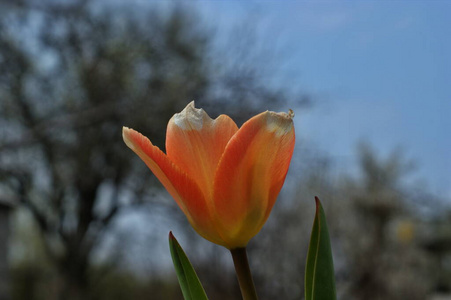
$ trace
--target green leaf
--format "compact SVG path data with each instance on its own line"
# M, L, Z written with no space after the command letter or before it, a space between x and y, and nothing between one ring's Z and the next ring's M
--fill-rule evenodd
M178 242L173 235L171 231L169 234L169 243L172 259L183 295L185 300L199 300L208 299L195 271L185 253Z
M316 213L313 225L307 259L305 274L305 300L332 300L336 299L336 294L334 272L332 253L330 243L325 214L319 199L315 196L316 206Z

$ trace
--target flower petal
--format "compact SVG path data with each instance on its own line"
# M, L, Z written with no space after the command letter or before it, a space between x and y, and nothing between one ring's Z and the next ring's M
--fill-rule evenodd
M211 217L206 204L206 200L198 185L163 153L160 149L152 144L150 140L135 130L123 126L123 138L128 147L134 151L146 164L163 185L179 206L195 230L205 238L213 242L221 244L222 241L217 240L214 226L211 223Z
M213 187L214 176L220 159L229 140L236 132L238 128L234 121L229 117L225 115L221 115L213 121L203 109L196 109L193 101L187 105L185 109L180 113L174 115L168 123L166 142L166 149L168 157L194 180L203 192L206 198L212 199Z
M269 215L285 179L294 148L295 136L291 113L276 113L267 111L256 116L245 123L232 138L229 142L220 161L216 174L214 184L214 191L215 211L220 212L215 218L219 218L221 235L229 247L243 247L262 227Z

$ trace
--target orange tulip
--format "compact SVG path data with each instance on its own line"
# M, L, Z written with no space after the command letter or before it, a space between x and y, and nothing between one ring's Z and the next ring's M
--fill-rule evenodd
M269 215L284 182L292 155L295 141L292 113L277 113L268 111L261 113L247 121L239 129L232 119L226 115L222 115L212 120L203 109L196 109L191 101L182 112L174 115L168 123L166 139L166 154L135 130L123 127L123 137L125 142L147 165L175 200L195 230L205 239L230 249L245 247L250 239L259 232Z

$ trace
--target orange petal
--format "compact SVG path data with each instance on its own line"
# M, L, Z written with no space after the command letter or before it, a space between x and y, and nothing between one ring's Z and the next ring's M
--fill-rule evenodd
M168 123L166 142L166 148L167 154L170 159L193 179L204 193L205 197L211 199L213 191L213 184L215 172L220 159L229 140L236 132L239 129L232 119L226 115L222 115L213 120L208 115L203 109L196 109L193 101L187 105L185 109L180 113L174 115Z
M262 227L269 215L285 179L294 148L295 138L293 123L291 114L269 112L267 111L256 116L246 122L232 138L227 145L218 167L214 184L214 194L215 208L220 224L220 229L228 247L243 247Z
M150 140L135 130L123 127L123 138L128 147L134 151L146 164L163 185L169 193L175 200L188 219L196 231L210 241L221 244L223 242L216 239L216 234L214 231L215 227L211 223L211 217L206 205L206 201L201 190L197 184L165 155L160 149L152 144Z

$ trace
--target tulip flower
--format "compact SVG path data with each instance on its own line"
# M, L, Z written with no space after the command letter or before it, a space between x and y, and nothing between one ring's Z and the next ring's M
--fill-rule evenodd
M222 115L212 120L203 109L195 109L194 102L190 102L183 111L174 115L168 123L166 138L166 154L151 143L149 139L131 128L123 127L123 138L126 144L142 159L164 186L183 212L194 229L205 239L230 249L244 248L250 239L258 233L266 221L282 187L288 170L293 151L295 140L292 110L288 113L263 112L253 117L238 128L234 121L226 115Z

